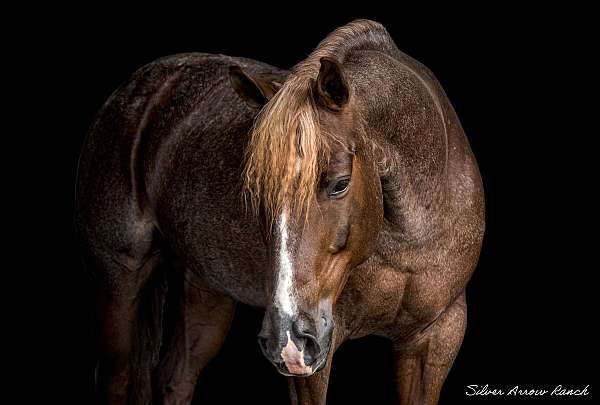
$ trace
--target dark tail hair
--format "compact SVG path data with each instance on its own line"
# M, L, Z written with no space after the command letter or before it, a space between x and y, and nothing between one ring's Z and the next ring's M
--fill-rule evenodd
M133 339L134 345L131 358L129 396L128 404L137 405L151 405L153 392L152 387L154 369L159 364L161 342L163 331L163 311L168 288L167 277L167 264L160 264L154 271L138 294L137 317Z

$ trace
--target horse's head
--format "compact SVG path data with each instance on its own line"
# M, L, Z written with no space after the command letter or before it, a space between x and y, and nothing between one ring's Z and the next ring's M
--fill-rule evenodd
M251 139L245 175L248 189L264 219L273 281L272 294L259 336L259 343L264 354L284 375L307 376L321 369L326 363L335 326L334 307L351 270L371 255L383 218L382 190L372 148L367 142L352 90L340 64L330 58L318 58L314 63L317 76L294 72L274 96L263 84L252 91L254 100L257 94L270 93L263 100L271 99L259 114ZM243 79L247 86L261 81ZM238 92L245 90L238 85Z

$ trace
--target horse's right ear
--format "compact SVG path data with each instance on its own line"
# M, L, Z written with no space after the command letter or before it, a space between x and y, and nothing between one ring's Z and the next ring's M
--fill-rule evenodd
M255 107L261 107L269 101L277 91L281 85L278 83L267 80L263 78L253 76L245 72L238 66L229 66L229 73L230 83L240 97L249 104Z

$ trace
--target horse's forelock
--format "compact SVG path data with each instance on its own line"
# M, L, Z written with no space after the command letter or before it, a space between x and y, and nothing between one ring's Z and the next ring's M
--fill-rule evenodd
M310 83L291 77L264 108L256 119L249 144L244 178L246 191L255 209L262 204L269 219L273 219L278 212L283 209L289 210L291 215L299 216L314 198L317 182L329 149L328 138L321 133L318 117L318 111L311 93Z

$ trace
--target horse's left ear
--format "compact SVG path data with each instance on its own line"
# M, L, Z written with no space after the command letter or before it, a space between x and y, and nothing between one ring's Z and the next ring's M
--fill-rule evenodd
M315 93L317 102L323 106L333 111L340 111L348 101L349 97L349 87L343 73L342 66L336 60L325 57L320 58L321 67L315 84Z
M229 66L229 73L230 83L239 96L249 104L256 107L261 107L269 101L275 94L281 86L281 85L263 78L251 75L245 72L238 66Z

